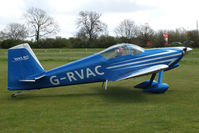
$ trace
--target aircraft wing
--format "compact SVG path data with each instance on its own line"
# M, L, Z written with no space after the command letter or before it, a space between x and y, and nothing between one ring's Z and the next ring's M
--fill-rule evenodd
M129 72L125 74L121 75L112 81L117 81L121 80L126 79L137 77L150 74L158 72L162 70L164 70L168 68L168 65L163 65L164 64L160 65L157 65L141 69L134 71Z
M21 80L18 81L22 82L37 82L35 81L41 79L46 76L44 73L42 73L34 76L31 76Z

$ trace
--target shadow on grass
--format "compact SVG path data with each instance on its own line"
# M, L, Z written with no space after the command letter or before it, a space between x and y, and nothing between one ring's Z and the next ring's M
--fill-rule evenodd
M94 89L99 93L103 94L102 96L105 100L115 102L143 102L147 100L147 97L145 97L149 94L143 92L141 89L130 88L120 87L109 87L106 91L102 89L92 88Z
M141 89L118 87L109 87L108 90L105 91L104 89L97 87L93 87L89 88L91 91L92 92L87 92L90 90L86 90L85 94L83 91L79 92L66 92L66 94L62 93L63 94L57 93L45 93L43 92L39 93L39 91L35 93L36 92L31 93L31 92L19 94L16 98L12 98L12 100L19 100L32 99L36 99L55 98L66 98L70 99L73 98L77 99L80 98L82 99L90 97L97 98L101 98L105 100L105 101L116 102L145 102L148 100L147 96L152 95L148 93L144 93Z

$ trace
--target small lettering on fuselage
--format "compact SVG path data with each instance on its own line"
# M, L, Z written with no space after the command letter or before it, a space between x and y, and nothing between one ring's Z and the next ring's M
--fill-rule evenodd
M76 70L68 72L66 72L66 77L62 77L58 78L58 77L54 75L50 77L50 83L53 85L60 85L60 81L68 79L69 83L70 82L81 80L88 79L92 77L95 77L100 75L104 75L104 72L100 71L99 72L99 68L103 67L100 65L96 65L98 66L95 66L93 70L90 68L89 67L80 69L81 70Z

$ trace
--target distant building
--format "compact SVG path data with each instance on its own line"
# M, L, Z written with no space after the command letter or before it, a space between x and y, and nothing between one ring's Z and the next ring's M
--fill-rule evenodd
M56 39L61 39L63 37L59 36L56 36Z

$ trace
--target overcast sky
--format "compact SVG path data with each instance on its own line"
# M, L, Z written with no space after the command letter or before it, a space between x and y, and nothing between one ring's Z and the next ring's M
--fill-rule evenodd
M0 0L0 30L4 29L7 24L15 22L20 23L24 23L22 16L25 11L29 8L33 7L40 8L44 10L51 16L56 20L59 25L61 30L58 35L64 37L69 37L74 36L77 30L75 25L78 15L79 11L95 11L102 14L101 20L108 25L109 34L114 35L114 29L122 20L127 19L133 20L138 25L142 24L147 23L155 30L164 29L173 29L183 27L188 30L192 30L196 28L196 21L199 20L199 0Z

